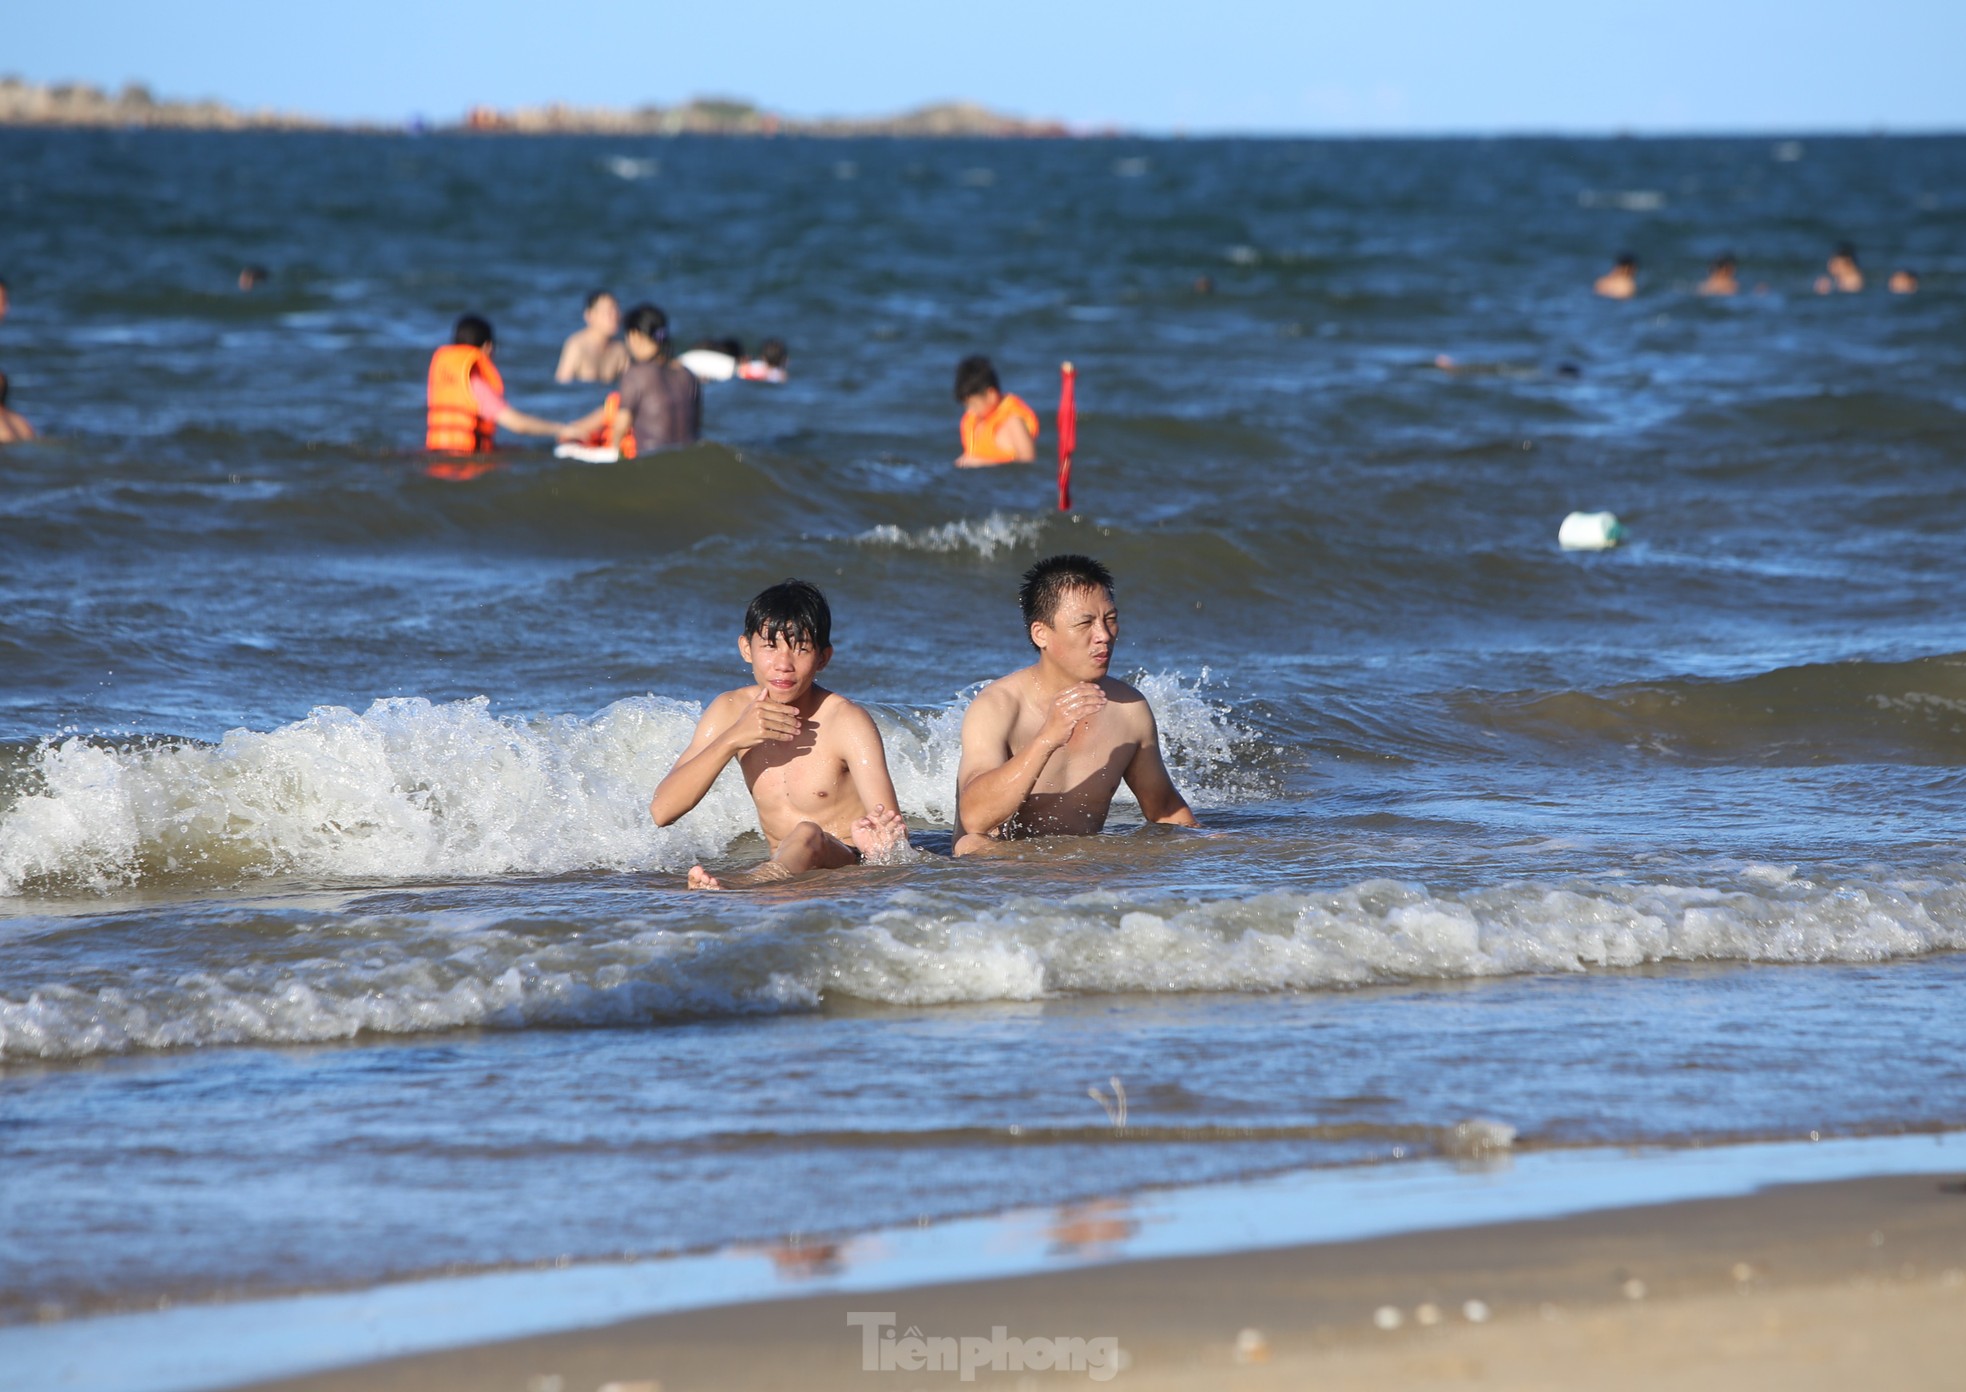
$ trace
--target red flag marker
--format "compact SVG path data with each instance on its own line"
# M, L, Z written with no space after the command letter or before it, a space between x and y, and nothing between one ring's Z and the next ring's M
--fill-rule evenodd
M1072 459L1076 444L1075 368L1071 362L1064 362L1061 367L1062 385L1057 419L1059 444L1058 489L1058 507L1060 511L1069 511L1071 507L1070 491Z

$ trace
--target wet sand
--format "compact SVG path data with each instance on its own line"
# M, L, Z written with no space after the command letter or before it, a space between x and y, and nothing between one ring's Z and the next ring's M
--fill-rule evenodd
M1112 1384L1130 1388L1420 1388L1478 1383L1500 1387L1933 1388L1957 1386L1966 1349L1966 1179L1933 1174L1787 1186L1747 1196L1250 1253L1124 1263L1010 1279L756 1303L635 1320L618 1325L451 1350L275 1382L265 1388L458 1392L505 1388L591 1392L610 1383L684 1389L963 1386L958 1371L864 1371L862 1329L848 1324L849 1312L893 1312L899 1334L988 1338L999 1324L1014 1338L1116 1338L1126 1360ZM1089 1384L1090 1372L991 1371L976 1372L978 1384ZM1379 1327L1386 1306L1400 1312L1397 1328Z

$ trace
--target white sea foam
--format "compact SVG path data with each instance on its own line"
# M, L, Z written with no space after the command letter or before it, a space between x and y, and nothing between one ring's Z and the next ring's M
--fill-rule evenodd
M0 897L51 891L107 891L163 879L221 884L274 874L367 883L586 870L677 870L720 854L757 825L738 772L729 769L700 807L668 829L654 827L646 810L653 788L686 744L701 710L694 704L649 696L621 700L588 720L567 716L528 720L493 715L485 698L439 705L417 697L380 700L363 713L330 706L272 732L234 731L216 745L181 743L118 749L76 737L44 745L29 762L24 793L0 810ZM1193 681L1163 673L1141 681L1159 711L1172 769L1202 807L1234 796L1230 719ZM963 698L944 709L879 717L903 814L922 824L951 823Z
M194 932L111 987L53 982L0 994L0 1057L72 1058L135 1049L255 1041L298 1042L467 1027L604 1026L680 1017L813 1010L828 994L909 1006L1113 993L1269 992L1690 962L1862 963L1966 948L1966 885L1757 880L1742 876L1730 890L1680 885L1516 885L1448 895L1386 880L1325 892L1283 891L1210 901L1090 894L1057 900L1028 897L980 907L934 889L900 889L869 917L814 904L748 909L740 927L670 929L648 920L585 924L578 935L531 922L475 922L455 913L323 916L276 929L255 925L256 950L242 955L236 934ZM1461 1138L1469 1154L1507 1144L1493 1126Z
M947 554L968 550L987 560L1000 553L1034 546L1042 534L1044 523L1041 518L1023 517L994 511L983 519L965 519L912 531L890 524L882 524L854 537L856 543Z

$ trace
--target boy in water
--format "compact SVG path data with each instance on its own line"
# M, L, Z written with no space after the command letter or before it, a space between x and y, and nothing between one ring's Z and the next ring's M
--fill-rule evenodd
M726 764L736 757L753 797L771 858L753 869L722 882L697 864L688 874L691 889L715 889L784 880L811 870L838 868L890 853L909 844L877 728L862 707L814 683L831 658L829 606L817 587L789 579L762 592L748 605L738 649L752 668L755 684L724 693L710 703L683 754L655 791L650 811L658 827L671 825L701 802Z
M958 467L976 467L1035 460L1036 442L1040 427L1037 416L1020 397L1004 393L990 359L979 355L966 358L957 365L954 396L966 408L959 427L963 449L956 463Z
M26 419L10 409L7 404L10 387L5 372L0 372L0 445L36 439L36 432Z
M558 383L603 381L612 382L620 376L629 364L625 345L616 337L622 321L618 300L607 290L595 290L586 297L583 313L584 327L571 334L565 341L554 375Z
M1706 276L1698 286L1696 291L1699 295L1713 297L1729 297L1738 294L1739 289L1737 260L1731 252L1725 252L1713 260Z

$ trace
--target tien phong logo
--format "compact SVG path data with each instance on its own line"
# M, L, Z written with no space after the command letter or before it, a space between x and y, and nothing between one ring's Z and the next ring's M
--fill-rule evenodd
M979 1369L997 1372L1082 1372L1094 1381L1105 1382L1123 1369L1127 1357L1114 1336L1011 1337L1006 1326L994 1326L988 1336L929 1335L912 1326L898 1333L895 1312L848 1312L845 1322L862 1330L862 1370L870 1372L952 1372L965 1382L973 1382Z

